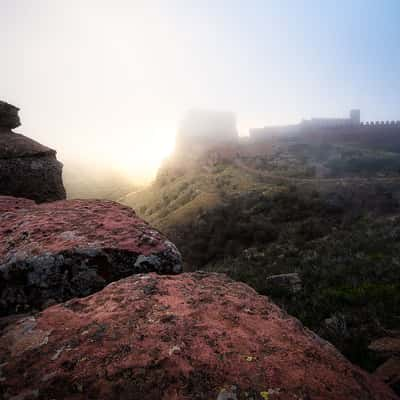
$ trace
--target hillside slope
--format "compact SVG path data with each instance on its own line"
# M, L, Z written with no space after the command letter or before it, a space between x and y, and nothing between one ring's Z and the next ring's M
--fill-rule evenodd
M383 361L367 348L372 341L386 335L397 335L400 330L400 286L400 261L397 256L399 245L397 226L399 213L400 181L397 170L398 154L351 145L313 145L304 143L278 146L268 153L239 155L228 161L209 156L188 166L171 163L161 169L157 180L151 187L123 198L122 202L136 208L140 215L168 234L181 250L186 268L225 272L235 279L248 283L259 292L270 296L311 328L330 340L351 360L372 371ZM289 274L287 278L278 278L282 274Z

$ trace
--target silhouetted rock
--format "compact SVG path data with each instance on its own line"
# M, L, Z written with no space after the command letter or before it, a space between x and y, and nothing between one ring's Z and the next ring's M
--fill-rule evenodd
M18 108L0 101L0 194L28 198L40 202L44 202L65 199L66 195L62 180L62 165L56 158L56 151L44 146L37 142L29 138L10 130L20 125L18 114Z
M0 128L14 129L15 128L19 126L20 126L20 120L18 114L19 110L20 109L10 104L3 101L0 101Z
M28 200L14 199L14 204L10 198L0 196L0 275L0 315L6 315L31 309L39 309L78 296L85 296L103 288L107 283L135 273L153 271L161 273L181 273L181 257L175 246L137 216L133 210L110 201L88 201L80 200L62 201L39 205L32 204Z
M83 299L76 299L49 308L38 315L11 322L0 335L0 374L3 398L72 399L137 399L144 400L167 399L181 400L186 399L266 399L375 400L397 399L384 383L349 363L334 347L311 332L268 300L244 284L235 282L220 274L191 273L174 276L161 276L154 274L137 275L111 284L102 291Z

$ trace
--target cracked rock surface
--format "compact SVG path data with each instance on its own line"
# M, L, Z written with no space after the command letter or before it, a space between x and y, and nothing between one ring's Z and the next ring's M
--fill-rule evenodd
M151 272L166 274L180 273L182 269L180 254L176 247L160 233L136 215L132 209L111 201L89 200L70 200L37 205L27 200L0 196L0 316L40 309L76 297L86 296L101 289L109 283L136 273Z

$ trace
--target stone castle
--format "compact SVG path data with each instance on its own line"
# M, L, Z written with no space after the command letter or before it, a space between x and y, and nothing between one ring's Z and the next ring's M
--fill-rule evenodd
M184 116L179 126L173 157L173 161L188 162L203 159L206 154L208 158L216 158L230 159L238 152L239 136L236 126L236 118L234 113L221 111L207 110L190 110Z
M238 140L238 132L236 128L236 118L234 113L228 112L205 110L189 110L184 116L180 124L176 140L176 149L179 150L189 148L193 151L193 147L201 148L205 146L208 147L213 144L217 145L221 143L236 143Z
M350 136L362 134L368 135L381 134L385 134L393 132L398 133L400 129L400 121L361 121L361 114L359 109L354 109L350 111L348 118L320 118L304 119L300 123L291 125L271 126L250 129L249 134L250 142L261 142L270 140L280 136L314 136L334 134L335 135L346 134ZM191 110L185 114L178 131L176 142L176 151L181 152L186 150L192 152L207 150L211 147L226 145L234 145L239 143L239 137L236 125L235 113L205 110Z
M383 130L388 131L395 129L397 132L400 128L400 121L375 121L361 122L360 113L360 109L352 109L349 114L349 118L314 118L307 120L303 120L298 124L279 126L267 126L260 128L250 129L250 140L258 142L268 140L277 136L287 136L304 134L309 135L318 136L318 134L338 134L345 133L350 135L355 134L357 135L367 131L370 133L379 133Z
M175 164L180 164L189 162L214 163L221 161L234 159L241 156L256 156L270 152L276 142L291 140L299 140L305 143L321 144L326 143L351 143L383 150L400 152L400 121L374 121L362 122L360 110L354 109L349 112L349 118L315 118L304 120L297 124L282 126L268 126L261 128L250 129L249 137L239 137L236 125L235 113L206 110L192 110L186 113L180 124L176 139L175 150L170 160Z

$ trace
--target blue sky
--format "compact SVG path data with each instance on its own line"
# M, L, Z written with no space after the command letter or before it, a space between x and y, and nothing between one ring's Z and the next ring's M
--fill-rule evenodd
M20 131L58 149L60 157L66 161L75 158L87 160L97 159L136 174L153 174L162 157L171 150L177 123L184 111L194 107L236 111L240 133L245 135L250 127L297 122L303 118L322 116L346 116L350 108L360 108L363 120L400 119L400 1L396 0L241 0L196 0L135 1L131 0L0 0L0 97L20 106L24 124Z
M178 8L171 12L176 22L191 37L190 44L195 48L200 48L205 59L211 63L207 65L211 87L217 88L220 96L240 113L244 111L256 119L279 122L296 121L303 116L324 115L341 115L352 107L360 107L366 119L386 119L399 117L400 83L399 74L400 68L400 1L325 1L310 1L280 0L276 1L256 1L196 2L202 6Z

